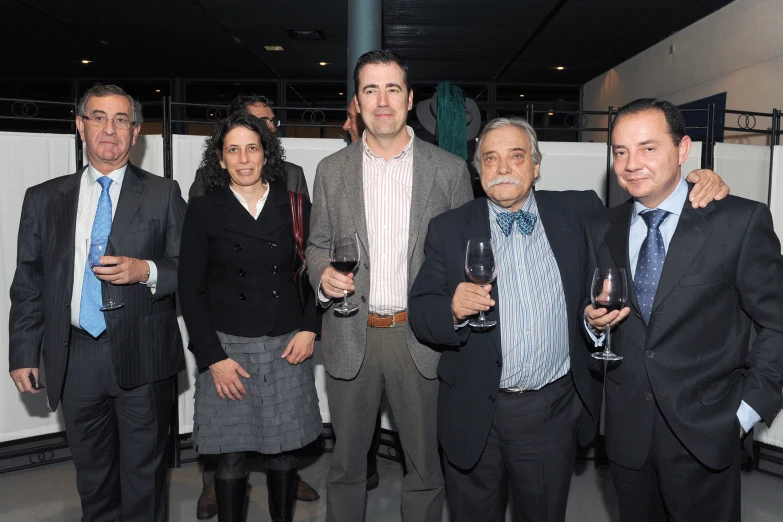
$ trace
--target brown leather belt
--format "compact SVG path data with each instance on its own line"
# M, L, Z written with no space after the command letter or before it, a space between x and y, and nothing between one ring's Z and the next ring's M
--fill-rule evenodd
M368 320L367 322L368 326L376 328L389 328L394 326L397 324L406 322L407 318L407 311L401 311L391 315L382 315L371 313L368 316Z

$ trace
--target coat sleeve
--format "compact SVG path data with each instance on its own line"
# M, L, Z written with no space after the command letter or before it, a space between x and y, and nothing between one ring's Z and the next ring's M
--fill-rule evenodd
M199 370L204 370L212 364L228 357L219 340L211 323L208 298L209 250L208 225L198 200L192 202L188 207L183 226L181 246L181 257L179 265L179 294L182 313L191 340L193 351Z
M318 306L317 301L312 288L308 281L307 288L306 300L303 304L304 315L301 330L315 333L320 336L323 312L322 308ZM304 245L308 244L310 224L310 217L312 205L306 195L303 202L304 241Z
M746 360L742 399L758 413L768 427L781 408L783 383L783 258L780 253L780 243L774 231L771 214L767 206L758 204L755 208L744 236L736 276L736 287L742 308L752 319L756 327L757 335Z
M187 206L181 195L179 186L176 181L171 181L168 204L166 211L165 236L165 250L163 259L152 259L157 267L158 277L154 295L148 288L148 295L151 300L158 299L177 292L178 279L177 274L180 252L180 244L184 219Z
M17 246L17 265L10 291L11 305L9 319L9 370L24 368L37 368L40 363L40 352L44 331L43 275L42 243L37 204L32 189L28 189L25 194L19 228Z
M332 234L332 227L329 216L325 191L324 180L328 175L322 170L322 164L319 164L314 181L312 206L310 220L309 236L307 241L306 256L308 263L308 274L312 288L317 292L322 274L330 264L329 259L329 251Z

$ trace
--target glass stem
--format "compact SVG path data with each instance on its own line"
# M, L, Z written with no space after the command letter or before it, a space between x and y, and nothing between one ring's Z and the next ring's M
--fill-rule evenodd
M344 295L343 300L342 309L346 309L347 307L347 297L348 291L346 290L344 290Z
M605 345L604 352L607 353L611 353L611 328L608 324L605 329L605 338L604 347Z
M482 310L479 315L479 323L483 326L486 321L486 319L484 311Z

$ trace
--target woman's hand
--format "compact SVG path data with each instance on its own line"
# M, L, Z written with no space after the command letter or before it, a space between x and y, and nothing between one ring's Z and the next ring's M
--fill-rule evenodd
M314 350L315 333L306 331L301 331L294 335L281 356L281 358L285 358L291 364L300 364L312 355Z
M229 358L212 364L209 368L219 396L224 399L237 400L241 400L243 395L248 394L239 378L239 376L249 379L250 375L233 359Z

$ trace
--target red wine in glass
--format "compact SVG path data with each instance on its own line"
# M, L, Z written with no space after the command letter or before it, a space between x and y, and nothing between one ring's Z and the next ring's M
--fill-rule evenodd
M358 236L356 233L346 236L337 236L333 237L330 251L330 262L332 267L339 272L346 274L353 272L358 266L361 257ZM343 292L343 300L341 304L335 307L334 312L339 315L346 316L358 311L359 307L355 304L347 300L347 290Z
M625 270L621 268L596 268L593 277L591 287L591 302L596 309L605 308L609 314L614 310L621 310L627 302L627 283ZM604 351L591 353L594 358L609 361L617 361L622 360L622 356L616 354L611 351L611 329L608 324L605 329Z

